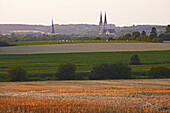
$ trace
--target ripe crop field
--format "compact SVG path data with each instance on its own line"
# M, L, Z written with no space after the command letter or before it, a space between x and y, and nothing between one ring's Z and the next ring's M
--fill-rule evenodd
M155 113L170 113L170 79L143 79L137 80L109 80L87 81L60 81L26 82L0 82L0 113L16 113L20 112L39 113L45 112L52 113L146 113L150 112Z
M138 54L139 57L142 64L143 65L131 65L132 69L132 72L142 72L146 71L150 69L150 67L161 65L163 66L170 67L170 51L144 51L142 52L106 52L86 53L65 53L45 54L41 54L13 55L0 55L0 75L6 75L8 69L13 68L11 67L19 66L27 70L30 76L31 75L41 75L54 74L57 70L58 67L60 63L72 63L76 65L77 67L77 72L82 73L90 72L94 66L95 66L102 63L110 63L121 62L127 64L128 64L130 60L130 56L133 54Z

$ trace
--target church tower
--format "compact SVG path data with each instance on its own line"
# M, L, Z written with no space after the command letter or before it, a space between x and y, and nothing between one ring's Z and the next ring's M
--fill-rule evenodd
M50 33L55 34L54 29L53 18L52 21L52 32Z
M105 13L104 24L103 29L106 30L107 28L107 22L106 11Z
M100 16L99 29L99 35L102 35L103 33L103 24L102 17L102 13L101 11Z

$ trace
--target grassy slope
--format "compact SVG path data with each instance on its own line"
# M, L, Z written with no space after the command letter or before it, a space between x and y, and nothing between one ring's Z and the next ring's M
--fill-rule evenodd
M70 41L66 42L66 41L61 42L59 41L30 41L16 42L12 42L9 44L13 44L19 46L35 45L42 45L57 44L68 44L83 43L145 43L147 42L137 41L131 41L117 40L112 41L98 40L90 40L84 41L86 40L82 41L78 40L80 41L72 41L74 42Z
M26 69L29 73L30 74L52 74L56 72L57 66L61 63L72 63L77 65L77 68L78 72L89 72L92 68L94 66L103 63L109 63L122 62L128 64L130 59L131 54L138 54L141 61L142 65L135 66L131 66L133 70L131 71L135 71L142 72L148 70L151 66L162 65L169 67L170 67L170 51L151 51L149 52L114 52L86 53L68 53L48 54L44 54L16 55L1 55L0 58L0 75L4 75L9 68L17 66L20 66Z

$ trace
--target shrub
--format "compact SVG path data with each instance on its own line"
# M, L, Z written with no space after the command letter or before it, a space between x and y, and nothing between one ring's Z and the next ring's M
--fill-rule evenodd
M25 81L27 78L27 71L22 68L17 66L18 67L15 67L9 70L8 71L7 77L9 81Z
M110 37L109 36L108 41L114 40L112 37Z
M101 40L101 38L99 37L97 37L93 40Z
M163 43L163 40L159 38L155 38L151 40L153 41L151 42L156 43Z
M29 76L28 81L42 81L45 80L40 77L30 77Z
M170 69L165 67L160 66L158 67L153 67L148 71L147 71L146 75L151 78L169 78L170 76Z
M130 65L140 65L141 64L139 58L137 54L135 54L131 56L130 61Z
M130 68L126 65L119 63L115 63L117 64L102 64L98 66L94 67L93 66L92 75L90 78L91 79L117 79L130 78L131 76L131 68Z
M76 68L76 66L72 64L68 63L66 64L60 64L58 70L54 75L55 77L61 80L70 80L75 79L76 74L75 76Z

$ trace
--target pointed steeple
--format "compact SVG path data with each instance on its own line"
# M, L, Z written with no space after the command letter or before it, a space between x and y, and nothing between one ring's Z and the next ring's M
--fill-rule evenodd
M100 14L100 20L99 24L102 24L103 23L102 18L102 11Z
M54 30L53 18L52 20L52 32L50 33L54 34L55 33Z
M106 11L105 14L104 24L107 25L107 22Z

